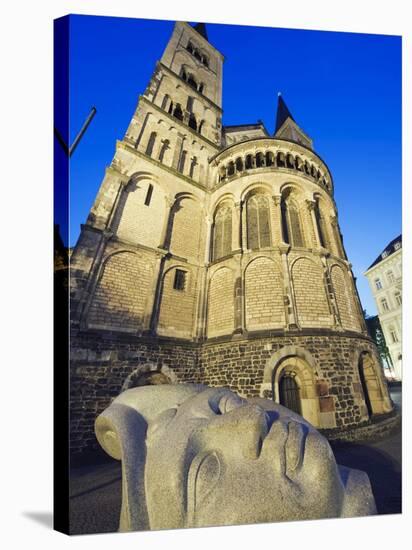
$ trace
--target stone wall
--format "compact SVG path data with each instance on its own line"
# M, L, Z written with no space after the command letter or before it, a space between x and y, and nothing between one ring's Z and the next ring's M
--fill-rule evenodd
M312 377L307 388L302 387L302 396L307 399L303 409L307 418L318 427L329 429L350 428L369 420L358 370L359 355L366 350L378 362L373 343L367 338L352 336L348 333L341 336L319 332L305 335L268 334L251 339L221 339L197 344L162 338L136 337L101 331L76 332L72 331L71 376L71 452L74 457L89 451L95 451L99 448L94 435L94 420L122 390L130 387L131 377L138 386L138 377L149 373L162 374L172 383L189 382L203 383L213 386L226 386L240 395L249 397L258 396L273 398L273 386L271 380L279 380L279 371L286 366L294 368L298 374L301 363ZM387 392L386 383L379 379L383 392Z
M145 374L149 371L161 373L168 377L171 382L201 382L201 371L198 366L198 346L168 341L155 343L151 340L99 331L89 331L83 334L73 331L71 341L72 346L70 372L70 418L71 456L75 457L81 454L98 450L99 446L94 434L94 423L96 418L124 388L128 378L133 374L136 379L140 373Z

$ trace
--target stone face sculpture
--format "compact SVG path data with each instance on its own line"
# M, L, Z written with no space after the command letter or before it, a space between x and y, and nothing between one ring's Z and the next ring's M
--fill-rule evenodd
M226 388L210 388L203 385L183 384L139 387L122 392L97 419L95 428L98 441L109 455L122 461L122 505L119 530L123 531L242 524L310 519L363 516L377 513L368 477L364 472L338 466L327 440L300 416L272 401L259 398L244 400Z

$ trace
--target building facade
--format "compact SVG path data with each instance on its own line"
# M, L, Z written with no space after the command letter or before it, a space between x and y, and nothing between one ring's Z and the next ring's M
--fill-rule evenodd
M94 446L93 420L121 390L140 384L195 382L226 386L244 396L266 396L299 412L317 427L331 429L361 425L372 416L390 412L392 406L376 347L367 334L352 272L343 247L333 193L333 180L326 163L314 152L312 140L297 124L280 96L274 136L269 135L262 123L222 126L222 55L208 40L205 26L178 22L145 92L141 96L124 138L116 143L116 151L70 260L71 264L71 404L72 452L80 452Z
M392 362L395 377L398 381L402 379L402 236L400 235L387 245L383 251L369 267L365 273L369 283L376 305L378 311L378 315Z

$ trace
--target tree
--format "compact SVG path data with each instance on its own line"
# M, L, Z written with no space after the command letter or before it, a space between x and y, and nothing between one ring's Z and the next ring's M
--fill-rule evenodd
M378 315L373 316L369 316L365 310L363 310L365 320L368 332L370 336L375 343L377 347L380 356L384 364L388 365L391 371L393 369L393 365L391 357L386 342L382 329Z

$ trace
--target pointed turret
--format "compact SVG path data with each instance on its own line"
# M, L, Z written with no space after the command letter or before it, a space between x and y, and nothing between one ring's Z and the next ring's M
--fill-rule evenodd
M205 23L197 23L193 28L204 38L207 40L208 40L207 32Z
M294 119L289 110L280 92L278 94L278 101L277 116L276 120L275 135L277 132L288 118L289 118L293 121L295 120Z
M287 106L280 92L278 94L278 104L276 122L274 137L298 143L308 148L313 149L313 141L297 124Z

